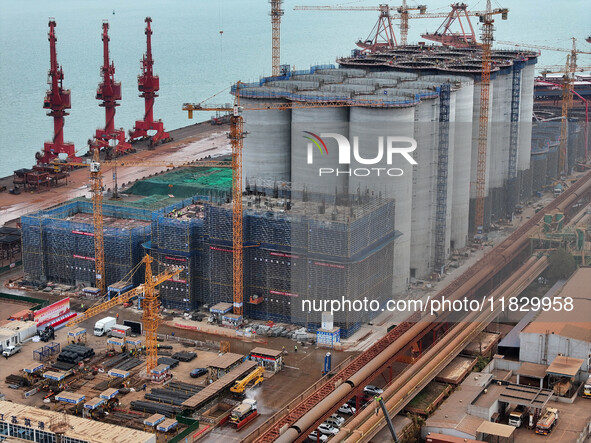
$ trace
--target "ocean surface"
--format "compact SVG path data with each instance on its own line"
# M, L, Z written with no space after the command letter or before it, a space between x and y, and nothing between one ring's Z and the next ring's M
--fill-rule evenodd
M160 91L154 109L155 118L162 118L166 129L171 130L191 123L181 108L184 102L200 102L221 91L210 103L232 102L227 90L236 80L253 81L271 73L271 39L270 6L268 0L101 0L1 0L0 5L0 176L7 176L15 169L33 166L35 152L42 150L44 141L52 139L53 124L43 108L49 65L48 18L54 16L56 23L58 61L64 69L64 86L72 91L72 107L64 128L65 140L74 142L79 153L87 152L87 141L98 127L104 126L104 112L95 98L102 61L102 21L109 20L110 54L116 68L115 78L122 83L122 100L115 119L116 127L132 128L135 121L143 116L144 102L138 97L137 77L140 73L140 61L145 51L145 16L152 17L154 70L160 76ZM285 0L281 31L281 61L301 69L320 63L334 63L336 57L350 54L356 40L367 37L376 21L378 13L373 11L354 12L294 11L294 5L344 4L336 1L306 0ZM500 3L495 0L492 8L503 6L510 9L508 21L496 20L496 39L567 48L571 47L570 37L576 37L581 50L591 51L584 38L591 34L591 11L588 0L571 0L560 2L545 0L510 0ZM432 18L410 21L409 42L417 42L424 31L434 32L444 19ZM539 65L564 65L566 53L543 51ZM448 12L450 0L433 0L427 3L429 12ZM349 6L377 6L377 1L348 1ZM483 10L486 1L468 2L471 10ZM578 65L591 66L591 56L581 54ZM198 120L207 119L206 115L197 115Z

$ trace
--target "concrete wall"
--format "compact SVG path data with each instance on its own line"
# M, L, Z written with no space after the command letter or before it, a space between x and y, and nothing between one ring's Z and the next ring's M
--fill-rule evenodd
M542 334L521 332L520 337L521 344L520 351L520 360L530 362L541 364L550 364L559 353L569 357L577 358L585 360L580 370L583 372L589 372L589 356L591 353L591 342L582 341L560 336L556 334ZM546 346L547 352L546 361L543 361ZM547 346L545 342L546 337L548 341Z

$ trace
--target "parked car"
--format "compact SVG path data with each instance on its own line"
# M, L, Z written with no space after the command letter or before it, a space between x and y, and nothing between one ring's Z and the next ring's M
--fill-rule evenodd
M370 385L366 385L363 390L366 395L374 396L378 396L383 393L383 389L376 387L378 386Z
M316 430L314 431L308 435L308 440L312 441L313 442L317 442L319 441L323 443L327 441L328 439L328 437L327 436L323 434L318 432Z
M21 351L21 346L17 346L9 346L5 348L4 349L2 354L6 359L11 356Z
M326 422L338 428L342 426L345 421L345 419L337 414L332 414L331 416L327 418Z
M318 431L319 431L323 434L331 435L335 435L339 432L338 428L331 425L329 423L323 422L322 424L318 426Z
M338 412L351 415L355 414L356 410L356 408L347 403L344 403L338 410Z
M207 374L207 369L203 368L194 368L190 373L190 377L195 378L197 378L203 375Z

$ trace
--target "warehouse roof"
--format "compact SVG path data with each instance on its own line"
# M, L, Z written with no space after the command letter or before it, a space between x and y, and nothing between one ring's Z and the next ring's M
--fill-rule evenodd
M132 429L69 415L68 414L64 436L72 439L76 439L93 443L149 443L156 442L155 436L152 434ZM64 418L63 414L54 411L41 409L16 403L5 401L0 401L0 413L4 414L4 420L8 423L12 416L17 417L18 424L24 424L24 419L30 419L32 428L38 428L40 422L44 424L44 430L49 433L54 423L64 423Z
M221 369L225 369L229 367L238 362L244 358L244 356L240 354L232 353L228 352L218 357L208 364L208 367L218 368Z
M523 329L522 333L545 334L555 334L564 337L582 341L591 342L591 323L588 318L588 312L591 311L591 292L588 290L591 279L591 267L579 268L569 279L558 294L562 299L563 309L544 311L539 314L536 319ZM572 298L572 307L568 306L568 309L564 309L564 302L567 297Z
M568 357L559 355L555 358L546 371L546 373L564 376L573 377L577 374L585 360L576 358Z
M283 351L266 348L261 347L257 347L253 349L252 349L249 354L256 354L268 356L273 357L278 357L283 353L281 352Z
M507 438L513 435L516 428L513 426L496 423L491 422L487 421L483 421L479 427L478 426L477 432L489 435Z
M535 378L542 379L546 376L546 372L547 366L545 365L528 362L524 362L515 373L523 376Z
M258 365L256 362L248 360L244 362L223 376L192 396L182 403L182 406L192 408L196 408L208 401L216 395L235 382L238 378L243 376L247 372Z

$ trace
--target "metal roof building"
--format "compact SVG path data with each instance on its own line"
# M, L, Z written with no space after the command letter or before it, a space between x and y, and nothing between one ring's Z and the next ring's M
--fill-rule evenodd
M62 434L61 441L67 441L71 443L156 443L156 436L153 434L69 415L65 416L60 413L0 400L0 436L8 436L17 437L22 440L35 441L56 441L56 433Z

